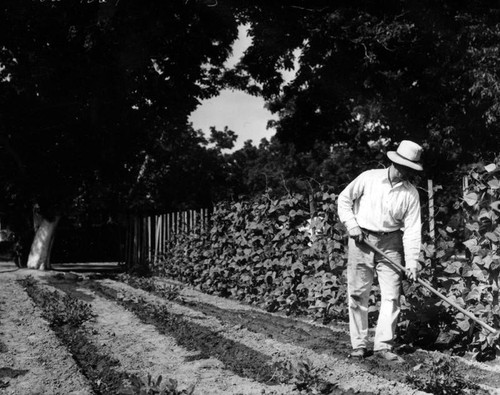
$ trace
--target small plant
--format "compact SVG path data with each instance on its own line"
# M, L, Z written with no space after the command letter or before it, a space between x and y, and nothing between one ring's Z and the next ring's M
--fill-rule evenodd
M19 280L19 283L26 289L34 287L37 283L36 279L31 275L29 275L24 278Z
M182 286L170 285L160 285L156 282L154 278L150 277L141 277L125 274L117 276L119 280L135 288L141 289L147 292L149 292L168 300L174 300L178 298L183 288Z
M431 393L435 395L460 395L472 390L476 391L480 389L476 384L468 381L458 372L456 365L453 361L441 356L436 356L430 361L426 361L426 365L422 364L416 365L410 373L406 377L406 381L420 390Z
M58 327L68 325L75 328L80 327L83 323L92 319L95 315L89 305L67 294L62 294L57 291L51 291L44 289L38 283L32 276L28 276L24 279L21 279L20 282L28 294L42 310L43 317L49 321L52 327Z
M164 382L161 374L155 381L149 373L146 378L141 379L136 377L131 377L131 385L120 388L118 395L193 395L195 387L194 384L190 385L187 389L179 390L177 381L173 379L166 379Z
M294 385L294 393L317 395L325 394L332 395L352 395L356 394L361 395L373 395L373 392L358 392L351 389L345 390L338 388L337 384L326 381L321 378L321 373L319 369L312 366L312 363L306 358L295 363L290 361L284 363L285 367L284 371L288 372L291 377L288 378L282 377L282 382L288 382Z

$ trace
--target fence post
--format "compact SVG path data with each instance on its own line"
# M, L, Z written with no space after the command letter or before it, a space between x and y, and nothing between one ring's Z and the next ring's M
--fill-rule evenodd
M140 263L142 267L143 266L147 265L148 251L148 226L147 217L143 217L142 224L142 242L141 255L141 259Z
M160 248L161 228L162 224L161 223L161 216L157 215L155 217L155 258L154 260L156 263L160 252Z
M428 179L428 188L429 210L429 234L433 243L435 243L435 231L434 210L434 200L433 181L430 179Z
M134 232L133 249L133 253L132 266L134 266L138 263L139 257L139 249L138 247L140 242L139 237L140 233L140 229L139 216L137 215L135 216L134 217Z
M125 246L125 254L124 252L125 258L125 264L128 270L129 267L130 269L130 263L131 257L130 250L132 234L133 234L131 230L131 218L130 214L126 214L126 225Z
M171 236L171 217L170 213L168 214L166 214L166 222L167 230L166 237L165 241L166 241L170 242Z
M152 237L151 220L151 216L147 216L147 223L146 221L147 229L147 254L149 262L151 262L152 252Z

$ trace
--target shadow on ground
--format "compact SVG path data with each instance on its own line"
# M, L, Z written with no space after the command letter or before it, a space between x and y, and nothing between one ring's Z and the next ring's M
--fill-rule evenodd
M115 262L92 262L88 263L76 263L52 264L52 270L58 272L70 272L83 273L88 272L92 273L115 274L126 272L126 266L122 264Z

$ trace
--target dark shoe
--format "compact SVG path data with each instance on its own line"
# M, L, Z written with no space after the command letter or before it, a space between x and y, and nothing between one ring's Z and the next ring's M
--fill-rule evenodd
M376 357L384 359L388 361L394 362L401 363L405 362L404 359L389 350L380 350L373 352Z
M361 359L366 357L367 356L367 352L366 348L359 348L354 350L349 354L349 358L359 358Z

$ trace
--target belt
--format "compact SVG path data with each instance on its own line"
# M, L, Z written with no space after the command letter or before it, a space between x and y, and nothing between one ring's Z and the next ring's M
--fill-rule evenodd
M400 232L400 230L399 229L394 231L383 232L373 231L368 229L362 228L361 228L364 233L366 233L377 236L384 236L392 234L396 232Z

